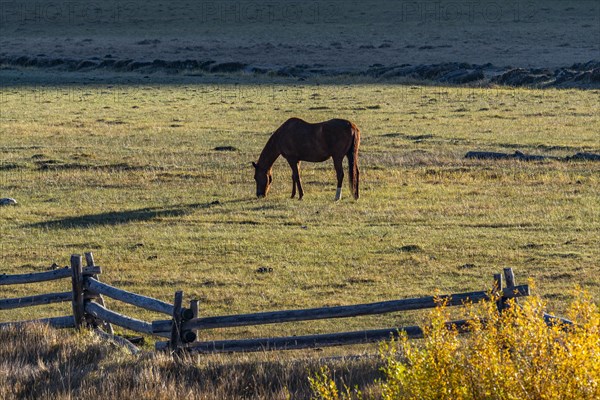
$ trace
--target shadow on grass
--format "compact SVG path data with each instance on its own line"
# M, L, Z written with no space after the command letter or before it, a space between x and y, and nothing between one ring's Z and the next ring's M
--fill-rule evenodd
M58 229L81 228L97 226L118 225L134 222L148 221L154 219L162 217L175 217L184 216L190 214L195 210L208 208L221 204L218 202L211 202L167 207L151 207L134 210L118 211L62 218L57 220L41 222L25 225L29 228L41 228Z

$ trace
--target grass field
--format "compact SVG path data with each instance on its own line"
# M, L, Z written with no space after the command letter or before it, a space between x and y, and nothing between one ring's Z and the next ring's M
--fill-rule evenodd
M0 198L14 197L19 205L0 207L0 274L37 272L67 265L71 254L92 251L103 269L102 280L122 289L172 302L175 290L184 290L185 300L201 299L200 316L353 304L492 288L492 275L512 266L519 285L532 278L532 293L540 296L548 312L574 319L579 327L567 333L541 323L539 298L521 303L532 317L490 323L491 328L457 338L438 322L472 316L497 318L495 304L464 310L421 312L202 331L199 340L297 335L409 325L438 326L427 339L398 344L399 353L378 352L378 344L298 351L182 356L152 351L154 342L147 337L140 353L133 355L88 331L56 330L40 325L0 329L0 398L54 399L139 398L273 399L344 398L344 384L372 398L598 398L598 311L600 300L600 162L565 160L578 152L600 153L600 90L543 90L488 87L443 87L419 78L375 78L364 71L409 64L430 71L442 62L480 64L485 82L513 68L536 82L539 76L570 76L565 67L598 59L598 1L475 1L349 1L307 2L276 0L266 3L247 0L184 2L106 0L100 3L40 1L0 3ZM272 132L291 116L313 122L346 117L361 127L361 198L354 202L345 182L342 202L333 202L336 184L333 163L302 164L304 201L291 199L291 171L283 159L274 165L274 184L267 199L256 199L252 165ZM0 311L0 322L72 314L70 303ZM70 290L69 279L34 285L0 286L0 299ZM465 159L466 152L475 150L548 156L542 161ZM167 318L108 299L108 308L148 321ZM218 66L232 61L237 72L180 69L187 59ZM574 83L590 89L596 69L574 76ZM589 292L589 303L581 303L576 286ZM255 67L271 73L252 75Z
M536 284L534 292L543 296L558 315L563 311L576 284L589 291L596 302L600 295L600 164L591 162L542 161L538 162L464 160L467 150L493 150L562 156L582 151L600 152L598 91L486 89L306 82L300 85L242 78L242 85L204 78L196 84L119 86L115 85L4 87L1 94L0 196L17 198L19 205L0 209L0 272L21 273L47 270L53 262L66 266L70 254L92 251L104 271L103 280L115 286L171 302L175 290L183 290L187 299L201 298L201 315L209 315L348 304L490 288L492 274L510 265L521 283L532 277ZM335 176L332 163L303 164L304 201L290 200L291 172L283 159L274 166L274 185L268 198L256 200L251 161L256 160L271 132L292 115L316 122L334 117L349 118L361 128L361 200L352 201L345 183L343 201L334 204ZM414 316L387 316L210 332L209 338L309 333L386 326L405 322ZM2 312L1 321L35 317L34 308ZM32 287L0 287L1 298L24 296ZM45 306L46 314L67 314L69 305ZM64 282L41 285L38 293L69 285ZM156 319L156 315L135 311L137 318ZM111 309L131 311L127 306L110 302ZM216 151L216 146L234 146L234 151ZM272 267L272 273L257 273L259 267Z

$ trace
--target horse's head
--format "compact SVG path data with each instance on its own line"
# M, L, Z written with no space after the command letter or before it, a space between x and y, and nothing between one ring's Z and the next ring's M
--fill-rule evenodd
M271 169L267 169L261 168L261 166L253 162L252 164L255 170L254 178L256 182L256 194L258 198L265 197L269 190L273 179L272 177L272 173Z

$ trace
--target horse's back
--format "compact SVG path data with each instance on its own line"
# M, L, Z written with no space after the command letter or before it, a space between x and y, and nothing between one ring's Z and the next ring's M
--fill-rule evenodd
M357 129L356 125L349 121L350 120L336 118L321 122L314 123L310 123L300 118L296 117L292 117L287 120L282 124L281 128L307 128L318 129L323 127L331 129L338 129L342 130L347 129Z
M332 119L327 121L315 123L309 123L299 118L293 117L284 122L277 132L279 147L282 155L287 158L291 158L308 161L317 162L323 161L335 154L344 156L354 141L354 137L358 129L354 124L347 120L343 119Z
M353 123L345 119L339 119L335 118L337 119L331 119L327 121L321 122L321 124L333 127L340 129L347 129L352 128L353 124Z

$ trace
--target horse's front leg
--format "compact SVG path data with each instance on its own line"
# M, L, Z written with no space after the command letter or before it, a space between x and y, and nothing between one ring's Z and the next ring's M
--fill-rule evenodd
M296 182L294 178L292 176L292 191L291 198L294 198L296 194Z
M299 168L300 162L294 159L287 159L288 162L292 170L292 193L291 198L294 198L296 194L296 188L298 189L299 199L300 201L303 196L303 191L300 179Z

